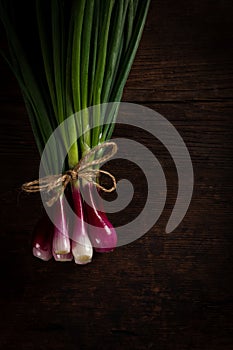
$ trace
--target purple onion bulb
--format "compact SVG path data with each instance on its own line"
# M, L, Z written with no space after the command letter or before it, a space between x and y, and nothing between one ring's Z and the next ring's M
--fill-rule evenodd
M47 261L51 259L52 257L52 240L53 226L47 215L44 215L37 223L34 230L33 237L33 248L32 248L34 256L41 259L42 260Z
M94 198L95 189L93 184L85 184L84 189L85 197L90 204L89 206L85 201L85 210L87 218L88 225L88 231L89 237L94 248L96 252L107 252L112 251L116 247L117 243L117 236L116 232L114 228L108 219L103 209L103 203L99 195L98 198ZM101 208L101 211L96 208Z
M80 191L77 182L72 185L72 192L74 209L76 217L73 228L72 243L72 251L75 261L75 263L80 264L86 264L92 261L93 250L92 245L88 236L86 226L84 215L83 207L83 203Z
M54 218L53 216L54 224L53 246L53 252L56 254L66 254L70 253L70 240L68 230L68 224L66 216L65 203L65 196L62 194L54 205L54 213L53 211Z

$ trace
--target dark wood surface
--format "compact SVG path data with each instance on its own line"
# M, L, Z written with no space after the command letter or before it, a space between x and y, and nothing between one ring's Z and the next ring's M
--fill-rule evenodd
M113 254L95 255L92 263L83 267L71 263L61 264L53 262L43 263L31 255L31 233L41 210L40 197L21 194L17 189L25 180L37 178L39 159L17 83L4 61L0 61L0 134L0 159L1 169L0 208L1 212L0 255L1 286L0 349L93 349L222 350L233 349L233 315L232 250L233 246L232 223L232 173L233 77L233 2L228 0L181 1L161 0L152 2L146 27L137 57L126 87L123 100L143 104L159 112L174 124L188 146L194 166L195 184L192 202L184 220L172 234L164 234L165 227L175 201L177 190L177 178L174 164L166 150L148 134L133 134L132 137L148 146L160 160L167 177L168 195L165 210L157 223L146 235L132 244L119 248ZM143 205L145 199L138 186L137 208ZM116 128L115 136L125 133L130 137L129 131ZM113 165L116 177L125 172ZM127 215L134 215L136 207L131 206ZM128 175L133 177L134 167L128 169ZM117 216L113 218L117 222L122 218Z

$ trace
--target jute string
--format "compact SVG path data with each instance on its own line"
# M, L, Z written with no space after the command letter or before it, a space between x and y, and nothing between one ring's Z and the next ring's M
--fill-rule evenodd
M117 147L116 143L112 142L106 142L97 146L92 149L85 155L83 157L74 168L67 171L63 174L53 175L48 176L32 181L22 184L22 190L29 193L36 192L42 192L50 193L48 192L53 191L57 192L45 203L49 206L52 206L56 202L60 195L64 192L66 188L69 183L76 180L80 178L92 183L98 188L106 192L113 192L116 188L116 180L114 176L107 171L102 170L98 169L89 169L94 166L100 165L115 155L117 151ZM107 175L111 179L113 184L111 188L107 188L99 184L95 179L100 173ZM97 157L100 150L105 151L105 155L93 160L89 160L92 156ZM110 151L106 149L110 147Z

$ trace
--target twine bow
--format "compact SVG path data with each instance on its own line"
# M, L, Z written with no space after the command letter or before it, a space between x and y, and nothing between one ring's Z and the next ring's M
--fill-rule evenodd
M94 184L98 188L106 192L113 192L116 188L116 182L115 178L112 174L107 171L102 170L98 169L89 169L94 166L100 165L111 158L117 151L117 146L115 142L105 142L95 147L88 152L78 163L74 168L67 171L63 174L53 175L47 176L40 179L29 182L22 185L22 190L29 193L36 192L44 192L48 193L52 191L60 189L53 197L46 202L49 207L53 205L59 197L65 190L68 184L73 181L77 180L79 178L85 179L85 180ZM100 173L102 173L110 177L113 184L111 188L107 188L101 185L94 180ZM105 155L91 161L91 156L98 156L98 152L101 150L105 151ZM111 148L106 154L106 149L111 146Z

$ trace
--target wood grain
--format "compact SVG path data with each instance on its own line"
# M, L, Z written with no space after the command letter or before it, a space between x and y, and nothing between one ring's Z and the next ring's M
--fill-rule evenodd
M22 194L18 189L23 181L37 177L39 159L22 100L16 83L5 63L1 59L0 100L0 153L1 175L0 203L1 221L1 246L0 265L1 275L0 302L2 315L0 321L1 330L0 349L97 349L218 350L232 350L233 336L232 247L232 139L233 135L232 60L233 56L231 28L233 4L229 1L200 2L161 0L152 3L144 36L124 93L124 101L138 102L159 112L175 126L187 145L193 162L195 181L193 197L190 207L183 221L175 231L169 235L164 233L167 221L174 205L177 193L177 176L174 163L165 148L148 133L118 125L114 135L132 138L144 144L157 156L165 172L168 185L168 194L164 211L156 225L142 238L109 254L96 254L92 264L82 267L72 264L44 263L31 256L31 233L41 211L40 196ZM124 214L112 215L113 222L118 225L135 216L145 203L143 192L144 181L135 166L119 168L119 162L112 162L111 167L117 178L128 177L135 185L134 201Z

